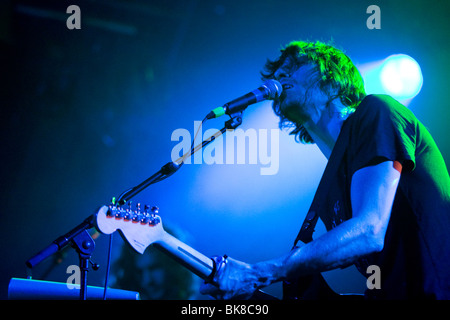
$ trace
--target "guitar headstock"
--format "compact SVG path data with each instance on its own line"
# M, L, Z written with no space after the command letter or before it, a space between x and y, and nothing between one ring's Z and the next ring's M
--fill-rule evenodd
M120 231L130 245L137 251L142 254L149 245L157 241L161 240L165 232L163 228L161 218L157 215L158 211L158 207L153 207L145 206L144 211L141 211L139 204L134 210L129 207L125 208L120 206L109 205L111 206L102 206L96 214L96 224L98 231L104 234L110 234L118 230Z

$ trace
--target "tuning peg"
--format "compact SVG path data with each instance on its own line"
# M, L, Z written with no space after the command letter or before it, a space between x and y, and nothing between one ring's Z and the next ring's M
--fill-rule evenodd
M123 215L124 220L128 221L132 219L132 215L131 211L128 210L127 209Z
M123 218L124 214L123 210L120 208L116 208L116 210L114 210L114 214L115 218L119 219Z
M161 221L159 217L160 216L154 216L150 218L149 223L150 226L154 226L160 223Z
M159 208L156 206L152 206L151 209L152 213L157 214L159 213Z
M108 217L112 217L114 216L114 212L112 212L116 209L114 207L110 206L109 205L106 215Z

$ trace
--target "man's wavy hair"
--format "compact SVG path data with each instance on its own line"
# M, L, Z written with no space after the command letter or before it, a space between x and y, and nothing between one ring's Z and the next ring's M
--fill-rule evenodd
M356 109L366 95L363 80L361 75L348 56L331 45L320 42L314 42L295 41L288 44L285 48L281 49L281 54L277 60L267 60L264 69L261 73L263 80L274 79L276 71L281 67L288 58L293 61L295 70L305 65L312 65L314 69L314 73L311 79L312 84L310 88L319 88L330 98L328 103L339 97L342 104L352 109ZM280 100L275 100L273 104L273 110L280 118L279 128L293 128L290 134L295 136L296 142L309 143L315 143L302 124L290 122L280 110Z

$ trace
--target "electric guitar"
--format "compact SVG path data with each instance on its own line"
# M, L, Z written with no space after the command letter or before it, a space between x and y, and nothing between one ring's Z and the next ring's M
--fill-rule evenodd
M168 233L163 228L161 217L157 215L158 211L158 207L152 207L146 206L142 212L139 207L135 210L111 205L101 207L95 216L95 220L98 231L104 234L110 234L118 230L126 241L138 252L143 254L147 247L152 245L171 257L179 263L201 278L214 284L214 276L217 267L215 262L210 258L202 254ZM259 290L257 290L251 299L254 300L278 300L277 298Z

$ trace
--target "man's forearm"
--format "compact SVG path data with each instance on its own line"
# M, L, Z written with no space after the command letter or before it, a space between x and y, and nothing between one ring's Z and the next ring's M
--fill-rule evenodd
M257 263L253 266L255 271L261 276L257 277L261 280L261 287L271 283L287 279L292 280L301 276L333 269L346 266L354 262L359 258L368 254L382 250L383 242L376 233L376 227L364 223L361 219L353 218L345 222L321 236L317 239L301 247L293 249L290 253L280 258L268 261Z

